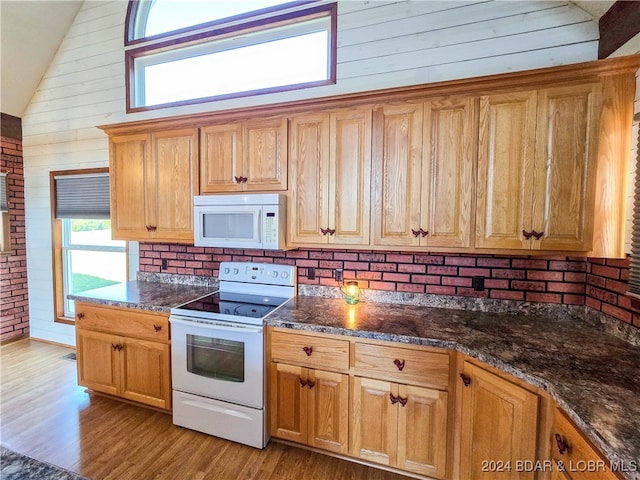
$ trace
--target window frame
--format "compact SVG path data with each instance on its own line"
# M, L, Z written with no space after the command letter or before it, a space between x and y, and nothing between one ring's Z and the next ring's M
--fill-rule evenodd
M275 14L287 8L305 6L314 2L294 2L224 19L135 40L130 40L135 27L136 14L141 3L137 1L130 1L127 13L125 33L125 65L126 113L132 113L167 108L206 103L215 101L296 90L334 84L336 83L337 59L337 3L324 3L308 8ZM137 59L155 53L161 53L195 46L229 38L240 33L245 34L268 30L323 17L329 17L328 78L323 80L223 94L152 105L136 106L136 78L135 65ZM258 14L274 12L274 15L264 18L256 18ZM243 22L230 24L232 20L247 19ZM141 45L134 48L129 48L133 45Z
M49 171L50 191L50 202L52 225L52 249L53 271L53 286L54 322L75 325L75 317L68 316L65 311L67 280L64 274L64 270L66 262L65 256L69 251L64 244L64 220L56 217L56 198L55 177L59 176L109 173L109 168L92 168L75 170L53 171ZM129 244L127 241L124 248L125 258L125 268L128 278L129 266Z

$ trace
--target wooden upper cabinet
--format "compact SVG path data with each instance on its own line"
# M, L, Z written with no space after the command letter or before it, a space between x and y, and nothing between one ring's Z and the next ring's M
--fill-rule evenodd
M481 96L480 101L476 229L477 233L476 246L482 248L496 248L519 249L524 248L522 229L530 229L532 212L531 203L533 194L537 95L536 91L527 91Z
M289 244L325 244L364 245L369 244L371 156L371 110L366 108L325 113L320 113L294 117L291 121L290 162L289 169L291 199L289 203Z
M440 247L470 247L475 187L475 142L477 126L475 101L474 97L453 97L432 100L424 103L382 106L374 113L374 201L376 214L374 218L374 245Z
M181 129L147 134L117 136L110 139L111 210L113 238L125 240L150 240L172 242L193 242L193 204L194 186L198 183L197 158L197 129Z
M539 241L533 241L533 248L545 250L567 250L586 251L591 249L593 233L595 187L600 99L600 87L594 83L545 89L538 91L538 105L535 188L533 201L532 230L544 233Z
M492 248L573 251L588 251L591 247L593 231L594 194L597 154L597 126L600 101L599 88L596 84L581 84L540 90L481 96L478 167L478 187L476 229L476 246L480 248Z
M287 189L287 117L276 118L255 119L243 122L228 124L212 125L201 128L200 149L200 194L246 191L278 191Z

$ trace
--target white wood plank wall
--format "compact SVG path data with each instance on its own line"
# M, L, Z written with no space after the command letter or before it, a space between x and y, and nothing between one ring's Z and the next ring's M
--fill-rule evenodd
M28 275L32 336L67 344L75 344L73 327L53 323L53 298L50 223L49 171L108 166L107 139L97 125L292 100L521 70L593 60L597 57L598 26L584 11L566 1L386 1L339 1L337 84L320 88L127 115L125 109L124 24L127 2L90 0L84 3L37 90L23 118Z

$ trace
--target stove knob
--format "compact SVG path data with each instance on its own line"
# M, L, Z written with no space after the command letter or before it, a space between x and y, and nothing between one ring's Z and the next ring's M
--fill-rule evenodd
M230 268L226 267L224 269L224 274L229 274L230 270Z
M284 279L287 279L289 276L288 272L284 271L281 273L281 277Z
M270 274L272 278L277 278L278 276L278 272L276 271L271 271Z
M233 270L233 274L236 275L238 275L239 271L239 269L238 268L234 268Z

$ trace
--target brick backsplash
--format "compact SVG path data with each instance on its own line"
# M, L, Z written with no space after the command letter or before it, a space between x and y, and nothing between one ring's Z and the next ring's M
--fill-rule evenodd
M437 254L405 252L316 249L302 249L283 251L243 250L199 247L183 245L142 243L140 247L140 271L217 277L220 261L245 261L281 263L298 266L299 284L337 286L332 273L337 268L344 269L344 280L357 280L363 289L479 297L483 298L589 306L630 324L640 327L640 303L625 295L628 272L628 260L608 260L550 256L546 257L463 254ZM485 290L477 291L472 288L473 276L484 277ZM316 278L312 280L308 278L308 268L314 268ZM163 259L168 267L162 270Z
M24 188L22 144L21 140L1 136L0 141L0 169L7 173L7 188L11 245L9 251L0 255L0 339L2 343L27 336L29 332L29 319L25 225Z

